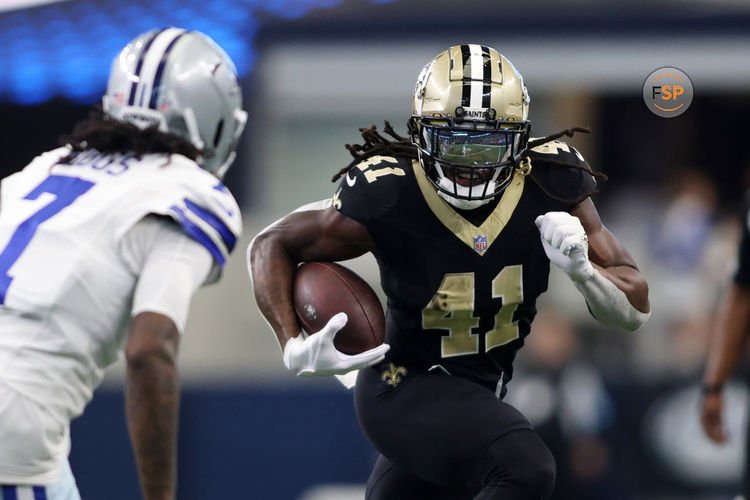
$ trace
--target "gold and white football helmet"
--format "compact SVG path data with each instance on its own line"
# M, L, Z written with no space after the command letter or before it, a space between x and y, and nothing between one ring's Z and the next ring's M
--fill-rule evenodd
M420 162L427 176L443 198L457 208L470 209L483 205L502 192L512 179L514 167L513 157L525 148L529 137L531 124L528 118L529 96L521 75L508 60L494 49L476 44L455 45L439 54L422 69L416 85L409 128L413 144L418 148Z

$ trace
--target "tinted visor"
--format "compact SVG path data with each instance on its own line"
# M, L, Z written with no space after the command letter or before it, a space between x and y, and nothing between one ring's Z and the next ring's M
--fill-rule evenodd
M477 167L487 167L494 166L508 161L517 149L521 137L518 133L502 131L467 131L431 129L425 128L426 135L425 140L427 149L432 151L434 157L438 160L458 166Z

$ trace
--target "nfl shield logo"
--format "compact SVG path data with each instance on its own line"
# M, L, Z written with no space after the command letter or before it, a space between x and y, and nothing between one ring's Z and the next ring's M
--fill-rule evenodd
M487 237L483 235L479 235L474 238L474 248L476 251L481 253L487 249Z

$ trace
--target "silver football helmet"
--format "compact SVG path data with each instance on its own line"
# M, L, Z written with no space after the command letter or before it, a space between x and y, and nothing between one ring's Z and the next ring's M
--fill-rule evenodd
M205 169L221 179L233 161L237 144L247 120L247 114L242 108L242 96L235 67L228 55L207 36L201 33L172 27L160 30L153 30L140 35L123 48L113 61L106 93L103 98L103 110L112 118L129 122L141 128L157 125L160 130L185 138L202 152L197 162Z
M529 95L521 76L508 59L489 47L473 44L453 46L439 54L425 66L417 80L409 125L413 145L417 146L422 167L441 197L458 208L467 209L477 208L502 193L512 179L514 170L513 158L526 147L531 125L528 116Z

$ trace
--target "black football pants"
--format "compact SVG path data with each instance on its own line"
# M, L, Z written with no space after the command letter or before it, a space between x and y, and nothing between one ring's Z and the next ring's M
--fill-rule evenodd
M368 481L366 499L371 500L469 499L538 500L547 498L553 491L556 464L551 454L524 416L512 406L498 399L492 391L470 380L437 372L421 372L405 366L406 373L393 377L394 370L387 361L371 368L360 370L355 391L355 405L359 422L367 436L381 454Z

